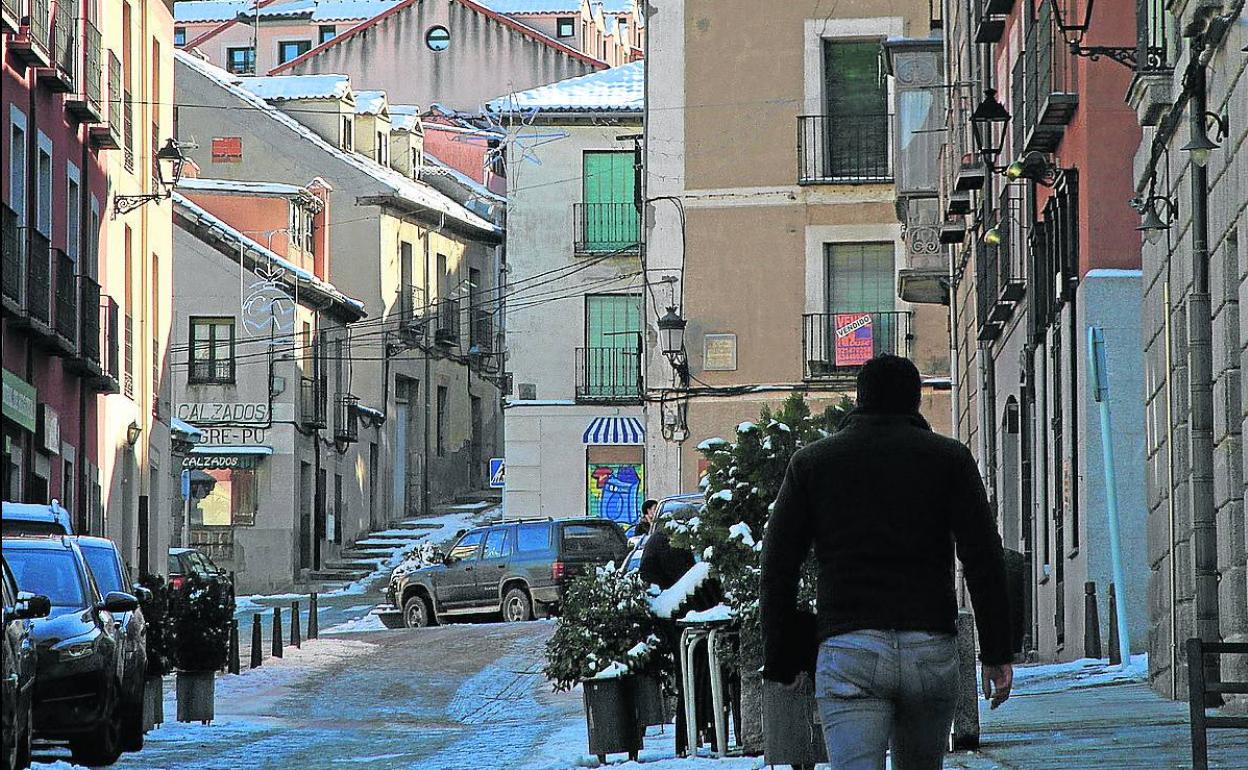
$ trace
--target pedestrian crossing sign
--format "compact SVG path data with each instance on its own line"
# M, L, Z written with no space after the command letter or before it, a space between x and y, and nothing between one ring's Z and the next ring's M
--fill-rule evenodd
M505 462L504 458L491 458L489 461L489 487L493 489L502 489L505 485Z

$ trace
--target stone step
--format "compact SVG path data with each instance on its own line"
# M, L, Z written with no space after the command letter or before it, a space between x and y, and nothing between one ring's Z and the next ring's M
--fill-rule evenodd
M309 579L319 581L339 581L352 582L370 574L371 570L342 569L330 569L327 564L325 569L313 571L309 573Z
M366 571L366 573L371 573L385 561L380 559L368 560L339 559L324 561L324 567L326 570L357 571Z

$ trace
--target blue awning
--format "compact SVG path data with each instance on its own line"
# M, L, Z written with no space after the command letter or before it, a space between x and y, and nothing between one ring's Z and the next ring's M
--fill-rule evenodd
M592 420L584 432L582 439L585 445L644 445L645 433L644 428L639 418L633 417L600 417Z
M198 445L191 450L191 454L224 455L273 455L273 450L271 446L251 445Z

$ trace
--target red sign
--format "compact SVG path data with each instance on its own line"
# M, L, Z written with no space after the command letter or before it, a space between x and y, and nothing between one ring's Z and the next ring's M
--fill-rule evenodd
M237 163L242 161L242 137L213 137L211 147L212 163Z
M870 314L860 313L858 314L837 314L834 319L835 339L835 366L861 366L874 356L874 344L872 318Z

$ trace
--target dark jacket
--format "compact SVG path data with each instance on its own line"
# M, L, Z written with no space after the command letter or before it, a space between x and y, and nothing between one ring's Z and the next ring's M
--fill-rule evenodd
M800 450L792 458L766 530L762 556L761 605L766 675L787 682L796 672L791 639L786 639L793 627L800 568L812 546L818 563L818 639L860 629L913 630L955 633L956 607L954 553L961 561L974 606L983 662L1001 664L1013 659L1002 545L976 464L966 446L933 432L921 416L852 413L836 434Z
M693 554L687 550L675 547L671 544L669 536L664 527L656 522L643 550L639 570L640 577L648 584L655 584L661 589L671 588L694 564Z

